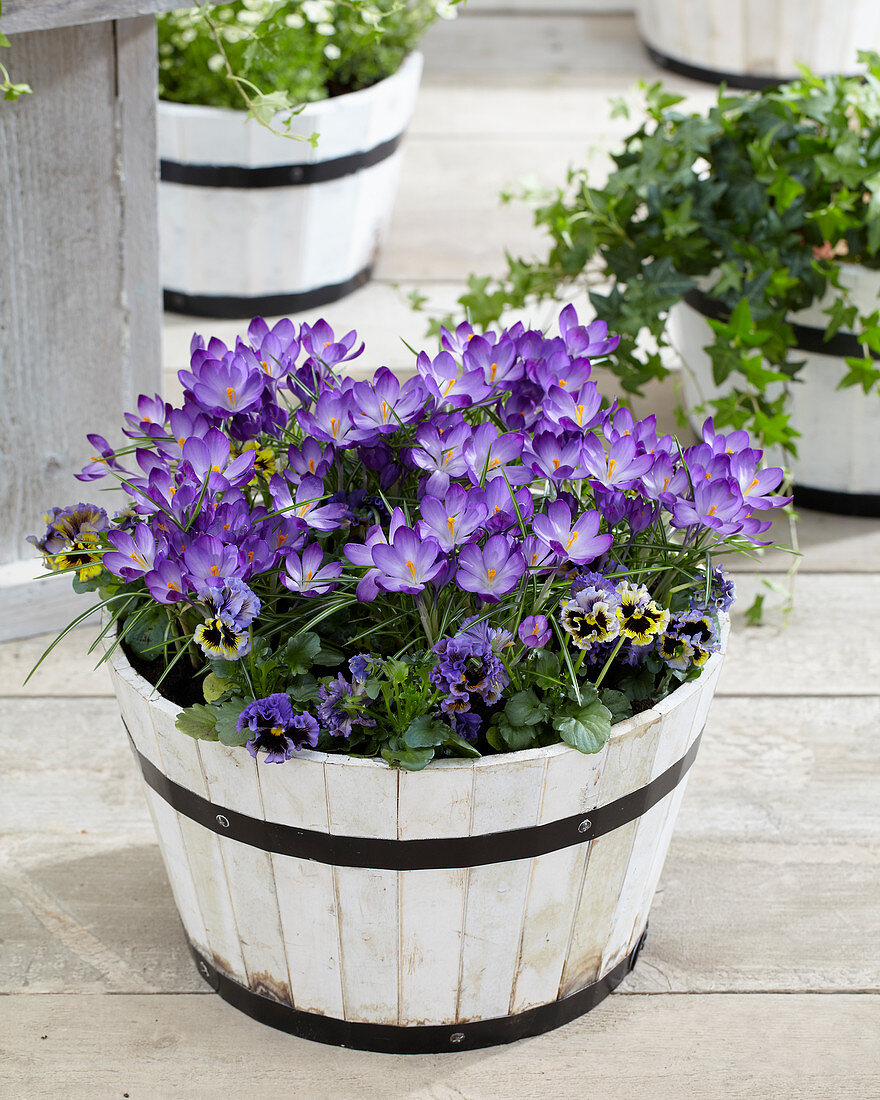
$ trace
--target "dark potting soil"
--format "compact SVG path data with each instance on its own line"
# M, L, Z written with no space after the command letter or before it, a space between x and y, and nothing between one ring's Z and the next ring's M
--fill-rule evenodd
M185 708L197 703L204 703L202 688L203 676L196 674L185 655L171 670L163 680L158 690L160 695L179 706ZM121 644L126 657L133 668L151 685L155 685L163 675L164 665L161 659L148 660L136 654L122 640Z

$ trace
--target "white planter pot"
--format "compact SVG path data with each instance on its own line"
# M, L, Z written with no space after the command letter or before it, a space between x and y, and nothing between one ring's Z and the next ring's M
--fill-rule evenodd
M863 354L852 333L841 331L831 344L823 344L822 337L827 325L826 300L790 317L798 342L793 357L804 362L795 382L768 387L771 400L787 389L793 426L802 434L797 441L798 458L789 462L794 476L796 502L806 507L846 514L880 516L880 401L875 393L866 396L860 387L836 390L846 371L844 357ZM684 300L671 309L668 324L669 338L682 359L684 399L692 425L697 429L709 411L698 408L725 391L714 382L710 357L703 349L715 339L704 314L695 308L696 298L693 305ZM841 282L849 287L860 312L868 315L880 306L880 273L848 263L841 266ZM771 455L773 462L783 464L781 454Z
M641 0L639 11L639 30L652 58L663 67L697 79L744 88L759 88L798 76L799 62L822 75L858 72L857 51L880 47L880 5L874 0Z
M256 764L247 751L189 739L174 728L178 707L155 695L117 648L110 661L115 689L145 780L145 789L174 896L201 973L223 997L257 1019L288 1032L337 1045L404 1053L459 1050L506 1042L557 1027L590 1009L619 983L635 962L687 779L721 666L721 654L711 657L699 680L681 687L655 708L616 725L602 753L585 756L563 745L478 759L436 761L415 775L382 762L305 751L283 765Z
M203 316L249 318L257 314L276 315L320 306L345 295L367 280L390 222L402 156L400 144L414 109L422 67L422 54L412 53L392 76L364 90L308 105L292 122L295 133L321 135L317 146L275 135L234 110L161 102L158 109L160 262L166 309Z

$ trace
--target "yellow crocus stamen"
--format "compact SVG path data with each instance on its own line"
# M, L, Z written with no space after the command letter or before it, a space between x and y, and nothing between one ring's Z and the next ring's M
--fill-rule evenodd
M313 571L309 570L307 573L305 578L307 582L310 581L313 575Z
M496 570L492 569L487 569L487 576L490 583L493 581L496 574Z
M578 540L579 536L579 532L573 531L570 536L565 546L566 551Z
M457 380L456 378L452 378L447 384L443 392L443 396L449 395L448 394L455 384Z
M236 395L235 391L233 387L227 387L226 391L229 403L234 408L236 400Z
M497 370L497 363L492 363L490 369L490 381L494 382Z
M745 491L744 495L748 495L759 483L759 479L755 478L748 487Z
M413 579L413 581L417 583L417 578L415 568L413 562L408 560L406 564L409 569Z
M309 469L311 473L314 473L316 468L314 459L309 459L307 464Z
M707 514L707 515L711 516L714 515L717 509L717 506L713 505L714 506L711 506Z
M383 422L387 421L390 408L387 402L384 399L381 404L381 413Z
M449 534L451 541L454 537L454 533L455 517L448 517L447 521L448 525Z
M607 477L610 479L617 464L617 460L615 460L609 457L607 460Z
M261 360L260 365L264 372L268 373L269 369L268 363L264 360Z
M134 553L130 555L130 560L131 560L141 567L145 569L149 568L148 564L144 558L138 553Z
M560 460L557 458L553 458L552 462L554 470L558 469L560 465Z
M335 418L330 418L331 433L335 439L338 434L338 429L339 421Z
M558 382L559 386L563 388L567 385L567 380L563 378L561 378Z
M211 468L213 472L217 472L219 473L221 469L219 465L215 464Z
M213 576L219 576L219 566L215 564L210 567L210 574Z

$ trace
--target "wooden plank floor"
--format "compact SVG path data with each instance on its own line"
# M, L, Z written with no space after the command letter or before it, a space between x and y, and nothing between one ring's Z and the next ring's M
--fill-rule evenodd
M587 1017L549 1035L480 1053L399 1059L322 1047L275 1033L242 1016L209 992L189 958L105 672L92 670L87 630L77 631L25 687L22 680L49 640L44 635L0 647L0 1098L225 1097L381 1098L678 1097L866 1098L880 1095L880 647L880 523L804 513L799 534L803 557L789 626L774 614L762 628L748 628L736 614L730 652L654 906L648 943L636 970L615 995ZM428 42L426 79L407 147L400 199L376 283L321 312L342 328L358 327L368 340L370 365L408 366L409 355L396 336L420 342L425 320L407 310L401 291L419 285L439 308L450 307L468 270L499 270L503 245L524 254L538 246L527 212L497 205L497 191L526 174L552 185L567 163L591 154L598 173L622 123L608 123L605 99L656 73L644 59L629 17L565 14L548 16L490 14L485 8L435 31ZM240 326L168 316L163 337L169 394L194 328L231 337ZM742 608L769 582L780 583L790 559L776 553L737 566ZM657 395L667 417L675 400L668 388ZM713 93L675 80L704 103Z

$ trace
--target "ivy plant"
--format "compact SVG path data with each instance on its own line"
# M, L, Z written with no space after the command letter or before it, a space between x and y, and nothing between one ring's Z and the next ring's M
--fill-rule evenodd
M507 272L498 280L472 274L459 301L473 325L487 327L507 310L587 291L597 315L623 338L608 362L626 392L638 395L647 381L668 375L668 312L689 290L700 289L718 302L720 318L711 322L713 341L707 349L722 396L708 403L719 427L747 428L763 447L774 444L795 456L798 431L787 406L786 383L796 379L801 366L789 317L830 295L826 339L842 328L856 332L862 354L847 359L839 387L861 386L866 395L876 393L880 379L880 322L877 311L860 313L841 277L842 263L880 269L880 54L865 51L863 76L820 78L805 70L800 79L778 88L735 96L723 89L706 114L681 110L682 97L657 84L641 86L645 106L640 121L624 140L605 183L591 183L586 170L570 170L564 185L550 194L524 193L535 205L535 224L547 233L547 252L531 261L507 255ZM617 101L614 112L630 117L627 105Z

